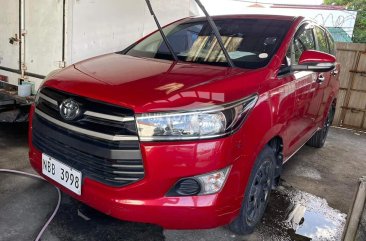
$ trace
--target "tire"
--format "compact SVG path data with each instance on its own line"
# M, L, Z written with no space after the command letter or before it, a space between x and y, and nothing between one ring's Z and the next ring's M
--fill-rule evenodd
M250 178L247 186L239 215L233 222L228 225L228 228L233 232L240 235L244 235L252 233L257 225L261 220L264 214L266 208L268 204L269 197L272 187L274 180L275 169L276 163L275 154L272 148L266 145L265 147L258 156L255 164L252 170Z
M317 148L321 148L324 146L329 130L329 128L333 120L335 110L333 106L332 106L329 111L325 121L323 125L322 129L318 130L311 138L306 144L309 146Z

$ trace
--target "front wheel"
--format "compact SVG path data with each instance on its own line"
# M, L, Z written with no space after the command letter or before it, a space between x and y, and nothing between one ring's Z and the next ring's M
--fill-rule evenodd
M268 203L269 197L274 180L275 168L275 155L272 148L267 145L261 152L257 158L256 162L252 170L250 178L246 189L244 198L240 212L239 216L229 225L229 229L235 233L242 235L249 234L253 232L257 224L259 223L263 216Z

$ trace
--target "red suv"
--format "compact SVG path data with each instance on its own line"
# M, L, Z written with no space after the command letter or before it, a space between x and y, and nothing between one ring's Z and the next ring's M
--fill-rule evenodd
M334 56L334 43L328 31L322 27L301 17L254 15L237 15L233 16L218 16L213 18L226 50L226 56L211 26L205 18L187 18L173 23L163 28L166 39L158 31L144 38L123 51L86 60L48 76L39 91L30 115L30 161L35 170L53 184L71 196L96 209L119 219L156 224L172 229L188 229L211 228L227 224L234 232L242 234L251 233L263 215L271 189L278 181L283 164L305 144L318 148L323 146L334 114L337 93L339 88L338 75L339 67Z

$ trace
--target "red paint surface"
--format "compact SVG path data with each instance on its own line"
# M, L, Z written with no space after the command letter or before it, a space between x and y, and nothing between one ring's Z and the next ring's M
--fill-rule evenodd
M279 76L277 74L292 37L303 19L298 17L293 23L292 27L278 51L266 68L254 70L230 68L153 59L136 58L117 54L110 54L90 59L69 67L53 76L45 85L75 94L130 108L139 113L174 110L190 109L237 100L254 93L260 94L258 102L240 130L228 137L213 140L181 142L149 143L140 143L146 174L144 179L134 184L121 188L112 188L86 178L83 184L81 196L77 196L46 177L45 178L71 196L103 212L120 219L132 221L152 223L175 229L210 228L226 224L232 221L238 214L251 169L260 150L274 137L280 137L283 141L285 158L290 156L309 139L317 128L321 127L330 105L336 96L339 88L338 76L333 76L329 73L324 73L326 79L322 84L316 83L317 73L307 72L300 72ZM180 178L209 172L220 169L229 165L233 165L225 186L218 194L204 196L184 197L165 197L168 191ZM30 136L30 163L41 174L41 153L32 146Z
M336 62L336 60L335 56L322 52L314 50L306 50L308 51L304 51L300 57L299 62L299 64L314 63L332 63Z

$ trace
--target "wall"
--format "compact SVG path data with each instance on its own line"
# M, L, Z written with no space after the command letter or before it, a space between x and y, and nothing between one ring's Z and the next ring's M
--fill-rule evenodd
M76 62L91 57L103 54L122 50L144 36L157 29L152 17L149 13L148 9L144 0L69 0L68 15L69 23L67 27L67 39L69 43L67 51L69 58L67 64ZM151 3L156 14L162 26L179 19L186 17L190 15L190 0L152 0Z

